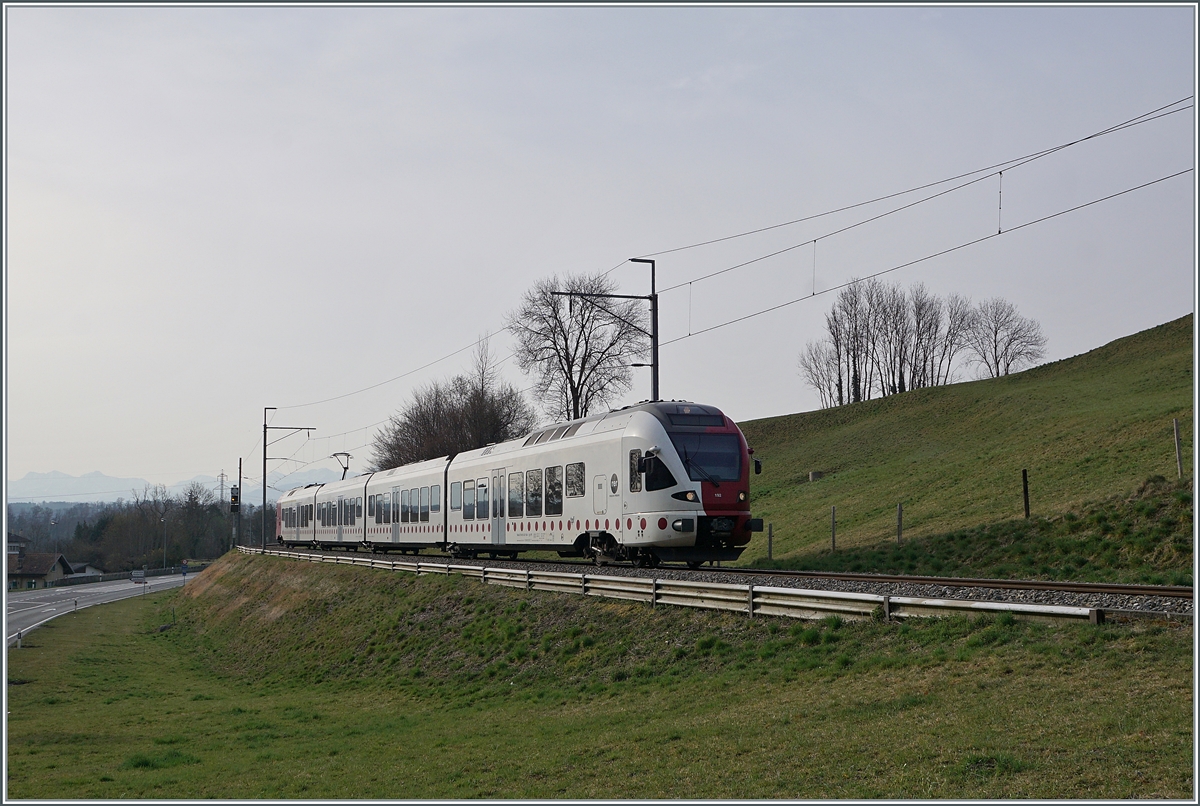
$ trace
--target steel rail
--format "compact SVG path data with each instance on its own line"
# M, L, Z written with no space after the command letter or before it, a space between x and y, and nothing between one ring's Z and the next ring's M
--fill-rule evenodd
M688 573L759 575L879 583L915 584L947 587L974 587L1019 590L1039 590L1063 592L1139 596L1159 596L1168 598L1189 599L1194 598L1194 587L1188 586L1037 580L1014 580L858 573L771 569L734 566L710 566L694 570L682 565L664 565L657 568ZM516 560L502 560L498 558L494 561L545 565L549 564L570 566L595 567L591 561L543 558L523 558ZM341 553L329 550L330 554Z

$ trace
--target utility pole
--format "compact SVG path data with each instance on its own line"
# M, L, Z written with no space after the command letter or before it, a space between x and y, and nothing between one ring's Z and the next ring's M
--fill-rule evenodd
M598 298L633 299L648 300L650 304L651 322L651 331L649 332L623 319L629 325L650 338L651 342L651 364L635 363L628 366L641 367L650 366L652 370L652 402L657 402L660 398L659 388L658 329L658 304L655 286L655 261L651 259L629 258L629 262L646 263L651 266L651 293L647 295L595 294L584 294L572 292L550 292L555 296L578 297L590 302L603 310L607 310L591 300Z
M266 544L266 532L267 464L268 459L284 459L288 457L268 457L268 446L273 443L268 442L268 430L283 430L291 432L274 441L277 442L301 431L312 432L315 428L308 427L297 427L269 426L267 420L267 411L278 410L274 407L264 407L263 438L262 501L262 520L261 547L265 552Z
M241 523L240 503L236 518L234 525L234 541L235 545L240 545L240 527ZM238 481L239 497L242 487L242 458L239 458L239 470Z
M655 282L655 261L651 259L631 258L630 262L650 264L651 273L651 293L648 298L650 302L651 316L651 357L652 379L652 401L656 402L660 399L659 384L659 364L658 349L659 345L658 332L658 303Z

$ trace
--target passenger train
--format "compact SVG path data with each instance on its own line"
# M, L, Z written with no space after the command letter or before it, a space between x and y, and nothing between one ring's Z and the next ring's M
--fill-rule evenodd
M628 561L651 568L663 561L684 562L694 568L707 561L737 559L763 522L750 514L749 474L761 470L738 426L715 407L673 401L646 403L543 428L523 438L345 480L293 489L279 498L276 538L284 545L419 553L423 549L439 549L455 557L516 557L519 552L544 551L602 561Z

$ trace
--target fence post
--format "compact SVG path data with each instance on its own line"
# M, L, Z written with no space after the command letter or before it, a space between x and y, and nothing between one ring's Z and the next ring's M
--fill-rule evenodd
M773 560L773 524L768 524L768 560Z
M902 542L902 503L898 503L897 508L897 543L899 546Z
M1024 516L1027 520L1030 516L1030 514L1027 469L1023 469L1022 472L1023 497L1024 503Z
M1182 469L1181 446L1180 436L1178 422L1178 418L1173 418L1174 440L1177 463L1178 475L1181 479L1183 474Z
M831 550L836 552L836 507L835 505L831 507Z

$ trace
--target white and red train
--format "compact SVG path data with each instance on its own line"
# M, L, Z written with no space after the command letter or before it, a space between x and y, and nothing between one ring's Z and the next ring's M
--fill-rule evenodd
M694 567L706 561L737 559L763 522L750 516L749 474L759 469L738 426L715 407L673 401L646 403L537 430L524 438L337 482L311 485L286 492L278 502L276 535L284 545L413 552L434 547L457 557L513 557L525 551L557 551L560 555L625 560L652 567L662 561L683 561Z

